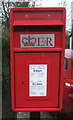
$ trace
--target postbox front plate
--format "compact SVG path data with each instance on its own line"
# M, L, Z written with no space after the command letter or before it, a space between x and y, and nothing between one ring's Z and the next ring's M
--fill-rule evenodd
M15 85L15 92L16 94L15 99L16 107L58 107L58 97L59 77L59 70L60 64L59 66L60 58L60 54L57 52L39 53L41 52L34 53L34 52L32 53L15 53Z

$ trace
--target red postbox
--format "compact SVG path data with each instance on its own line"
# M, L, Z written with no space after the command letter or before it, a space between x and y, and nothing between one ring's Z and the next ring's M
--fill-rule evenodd
M13 111L60 111L62 108L62 104L63 84L64 62L64 57L65 37L65 17L66 17L64 8L12 8L10 12L10 40L11 68L11 87L12 107Z

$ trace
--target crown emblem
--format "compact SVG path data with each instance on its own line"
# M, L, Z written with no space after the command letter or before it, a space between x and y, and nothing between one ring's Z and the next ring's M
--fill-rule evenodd
M35 46L36 40L36 38L31 38L29 35L27 38L25 37L22 38L22 42L24 45L25 46Z

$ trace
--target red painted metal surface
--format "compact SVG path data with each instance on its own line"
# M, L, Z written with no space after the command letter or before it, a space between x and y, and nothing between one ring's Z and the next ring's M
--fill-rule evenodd
M62 108L63 84L63 79L64 74L63 72L64 62L64 58L65 38L65 17L66 19L65 9L63 8L12 8L10 12L10 52L11 62L10 60L11 66L11 84L12 110L15 111L60 111ZM32 65L46 65L47 67L46 73L47 73L46 78L47 82L46 87L46 95L38 96L30 96L30 75L29 70L30 72L29 66ZM33 43L35 40L40 41L41 46L39 48L39 44L36 48L37 41L36 43L34 47L33 45L32 47L31 42L29 42L31 46L29 46L28 41L29 41L33 39ZM23 46L22 40L23 40L26 39L26 42L28 46ZM45 37L49 35L49 38ZM41 44L46 44L46 46L45 46ZM48 40L48 44L46 41L46 40ZM30 39L29 40L29 35L30 37ZM41 43L42 38L43 40ZM45 42L42 42L44 41L45 39ZM40 38L38 37L41 36Z
M63 110L65 114L73 116L73 80L72 76L73 72L73 62L72 53L72 49L66 49L65 52L65 59L67 60L67 64L65 65L67 65L67 69L64 69L64 89L63 102Z
M43 53L37 52L38 53L32 52L34 53L15 53L15 76L16 74L15 78L16 94L17 92L16 97L16 107L20 107L20 108L24 106L25 107L29 107L33 108L34 107L39 107L37 108L41 107L43 108L46 107L58 107L58 88L59 84L58 86L59 80L59 70L60 54L58 53L51 52L47 53ZM47 86L47 96L43 97L45 96L35 97L37 96L31 97L29 95L29 65L31 64L47 64L48 68L47 69L48 73ZM25 91L28 93L24 94L24 92ZM51 71L55 70L54 71L54 72ZM57 62L58 64L55 63ZM49 57L49 61L48 59ZM57 76L56 74L57 72ZM53 100L54 98L54 102Z

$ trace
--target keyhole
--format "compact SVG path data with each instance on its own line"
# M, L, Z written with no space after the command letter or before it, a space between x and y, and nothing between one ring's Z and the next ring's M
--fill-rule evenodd
M23 86L23 82L22 80L22 84Z

